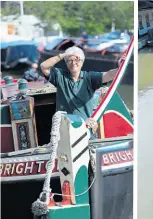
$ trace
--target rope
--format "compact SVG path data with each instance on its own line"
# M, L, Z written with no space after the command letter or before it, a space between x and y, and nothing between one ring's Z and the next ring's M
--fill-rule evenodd
M60 140L60 126L62 113L63 112L59 111L55 113L52 119L52 123L51 136L50 141L47 146L51 148L50 158L48 164L45 178L43 186L42 192L39 197L32 205L32 211L34 215L39 216L47 214L48 210L48 206L50 199L50 191L51 193L50 184L50 180L52 173L53 168L54 166L54 162L56 157L56 153L58 145L58 141Z
M88 192L94 183L96 178L97 177L94 177L92 182L88 188L83 192L79 194L73 195L76 197L82 196L83 195ZM72 195L66 195L59 193L52 193L52 195L58 195L68 197L72 197Z
M45 178L42 191L39 197L32 205L32 211L35 216L39 216L46 215L48 211L48 205L51 197L50 196L51 189L50 188L50 180L52 173L53 168L54 166L54 162L56 157L56 153L58 145L58 141L60 140L60 128L61 118L62 112L58 111L60 112L56 112L52 119L52 125L50 142L46 145L45 146L49 148L50 148L50 158L48 164ZM95 176L92 182L88 188L84 192L75 195L76 197L81 196L88 192L94 183L95 181ZM58 193L52 193L52 195L57 195L70 197L73 195L66 195Z
M39 197L39 199L32 204L32 211L35 216L39 216L46 215L48 211L48 206L50 199L50 191L51 193L50 184L50 180L52 173L52 172L54 165L54 161L56 157L56 153L58 145L58 141L60 140L60 131L59 133L61 118L62 112L56 112L52 120L52 125L50 142L47 146L51 148L50 158L48 163L46 175L44 183L42 192ZM118 72L109 90L104 98L101 103L94 112L91 117L94 120L98 121L101 117L106 107L114 93L124 74L126 67L127 66L133 50L134 41L133 37L132 40L128 49L127 56L126 60L120 65ZM94 177L93 181L87 190L80 194L74 196L80 196L84 194L89 191L95 180L95 178ZM54 195L63 195L58 193L54 193ZM92 121L93 120L89 121L90 125L92 125ZM72 196L70 195L64 195L67 196Z

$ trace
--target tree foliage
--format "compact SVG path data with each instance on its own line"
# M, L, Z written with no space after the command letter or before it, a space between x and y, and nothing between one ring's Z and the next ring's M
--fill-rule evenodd
M115 21L116 29L129 29L133 28L134 22L134 5L132 1L127 2L125 1L110 1L106 2L98 1L55 1L24 1L24 14L32 14L36 16L42 20L42 22L47 24L47 29L48 31L52 30L52 25L55 23L59 23L66 34L73 35L79 35L81 31L85 30L89 35L101 34L105 32L110 32L113 19ZM14 14L19 13L19 7L17 2L6 2L1 10L2 15L10 15ZM16 4L16 7L12 7L11 4Z

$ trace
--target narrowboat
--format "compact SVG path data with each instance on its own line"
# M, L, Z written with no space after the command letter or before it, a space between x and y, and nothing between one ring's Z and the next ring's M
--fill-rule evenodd
M138 22L139 20L138 29L138 49L140 49L148 45L148 46L152 46L153 44L153 1L138 1Z
M37 46L33 41L23 40L19 40L17 41L5 41L1 42L1 68L6 70L9 69L19 68L26 67L30 66L32 63L37 63L39 58L39 54L37 50Z
M128 58L121 65L115 78L110 87L103 87L97 90L94 95L94 111L91 117L98 122L98 126L92 130L88 128L82 118L75 115L70 115L65 112L55 112L56 98L56 90L54 86L48 83L44 84L39 82L36 84L32 82L27 83L23 78L14 83L10 77L5 78L5 84L1 85L2 96L4 96L1 106L1 162L0 167L2 194L2 219L11 217L16 219L39 218L57 219L64 218L104 219L127 219L132 218L133 214L133 119L130 112L117 92L117 88L121 81L133 50L133 41L126 57ZM96 137L91 140L91 133Z

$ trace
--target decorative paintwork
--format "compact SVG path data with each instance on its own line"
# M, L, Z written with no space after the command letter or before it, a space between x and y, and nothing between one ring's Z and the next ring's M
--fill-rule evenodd
M49 153L47 154L30 155L28 156L22 155L15 157L16 156L11 156L11 152L9 158L2 158L1 161L0 169L1 181L7 181L26 180L38 178L39 179L44 179L45 176L46 166L49 159ZM126 150L119 152L104 154L103 156L103 160L102 167L104 173L106 171L104 170L109 170L113 168L123 168L126 172L126 168L133 165L133 151L132 149L130 150ZM57 175L54 174L52 177L59 175L58 170L57 161L56 159L53 172ZM18 169L20 166L20 170L22 170L20 174L16 171L16 167L18 164ZM29 171L25 171L25 170L26 165L30 169L31 167L31 172ZM65 160L60 160L65 164Z
M12 84L13 77L11 76L6 76L4 77L5 83L6 85L11 84Z
M28 157L21 157L6 159L2 159L2 161L0 165L0 173L2 181L6 181L8 180L12 181L20 179L23 180L27 178L31 177L31 179L35 179L37 175L38 179L43 177L44 179L46 173L47 165L49 157L49 153L48 155L36 155ZM57 159L55 162L54 170L53 168L53 173L58 173L57 168Z
M128 64L132 54L134 45L134 36L131 41L130 45L127 51L127 56L125 60L125 61L122 62L114 79L110 87L99 106L97 108L94 112L91 117L94 119L99 122L109 102L110 102L112 97L116 91L122 79Z
M81 126L83 122L83 120L79 117L74 115L68 114L64 116L66 116L66 118L67 118L72 122L72 126L75 128L77 128Z
M26 100L22 100L10 102L10 103L11 119L13 120L17 120L26 119L32 117L33 113L33 98L27 98Z
M102 169L104 170L116 167L123 167L124 165L125 164L128 168L128 165L133 165L133 150L131 149L127 150L126 150L118 152L114 152L106 154L103 155Z
M34 99L30 97L25 98L27 99L15 101L9 103L10 108L10 112L12 121L12 130L13 134L14 146L15 150L21 150L26 149L32 147L37 147L38 141L37 142L36 126L34 112Z
M29 126L28 122L23 122L25 123L18 123L17 122L16 127L18 138L18 144L20 147L19 149L21 150L30 148L31 144L30 146L29 130Z

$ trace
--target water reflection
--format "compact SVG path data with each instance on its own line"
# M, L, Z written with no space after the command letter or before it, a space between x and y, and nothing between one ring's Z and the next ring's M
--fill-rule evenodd
M146 88L146 90L142 90L139 94L138 107L138 218L141 219L152 219L153 217L153 173L152 169L153 165L153 155L152 151L153 147L153 86Z
M152 151L153 147L153 47L151 48L145 48L139 52L139 65L138 70L139 68L138 76L139 83L138 110L138 182L138 198L137 196L138 204L138 219L153 219L153 173L152 169L153 165L153 155Z

